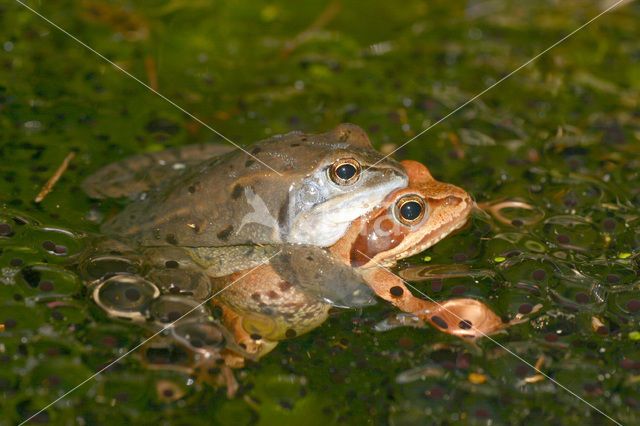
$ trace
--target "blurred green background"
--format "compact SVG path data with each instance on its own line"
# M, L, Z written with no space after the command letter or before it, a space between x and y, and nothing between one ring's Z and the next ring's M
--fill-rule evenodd
M422 291L439 300L463 294L481 299L507 319L541 303L532 320L495 337L497 341L621 423L640 423L640 279L639 275L640 139L640 3L626 2L396 153L395 158L423 161L438 179L465 187L479 203L506 197L528 202L535 210L511 209L505 224L477 213L468 228L399 266ZM33 8L234 141L244 144L292 130L323 132L344 121L361 125L379 149L389 152L614 3L610 1L428 1L243 2L162 0L130 2L89 1L27 2ZM17 424L144 338L140 329L109 320L90 303L76 274L65 267L66 258L82 249L82 233L97 231L100 219L120 206L119 201L94 202L78 188L83 179L104 164L137 153L190 143L219 142L220 138L13 0L0 3L0 223L11 224L14 235L0 235L0 405L0 425ZM243 388L235 400L180 373L148 370L132 355L33 420L51 424L265 424L290 423L405 424L430 423L495 424L601 424L607 420L578 398L562 390L488 339L474 347L429 328L376 331L373 326L397 311L383 302L369 309L336 312L320 329L281 344L263 360L235 373ZM420 271L432 264L465 264L477 273L442 279L419 279ZM77 154L53 191L38 205L32 199L69 152ZM34 269L57 284L53 293L28 283ZM49 255L41 243L50 239L69 248L64 256ZM181 398L164 398L160 389L169 382Z

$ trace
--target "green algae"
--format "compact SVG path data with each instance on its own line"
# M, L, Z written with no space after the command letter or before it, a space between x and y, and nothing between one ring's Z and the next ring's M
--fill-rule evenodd
M126 358L33 420L55 424L140 424L280 423L288 421L402 424L459 422L472 424L603 423L602 415L538 374L512 354L516 354L621 423L634 424L640 417L638 393L640 202L640 48L636 32L640 9L636 1L602 18L396 153L396 158L423 161L437 178L465 187L479 203L506 198L525 201L543 215L519 209L504 210L508 223L476 214L466 229L400 265L400 270L435 265L467 265L474 274L416 279L414 286L437 300L462 294L477 297L508 319L542 305L531 319L473 347L430 328L398 328L378 333L373 326L397 311L384 303L359 311L336 311L322 327L279 345L271 354L237 373L241 396L230 401L223 393L182 373L148 370L138 354ZM605 2L385 2L345 2L330 23L308 34L292 51L285 49L321 15L327 4L313 0L302 7L282 2L189 2L166 0L132 4L116 2L29 3L40 12L145 82L157 81L158 90L236 142L246 143L289 130L324 131L345 120L362 126L381 150L397 147L601 11ZM92 201L79 190L81 181L105 163L136 153L196 142L220 142L218 137L15 2L0 4L0 224L10 225L10 232L0 234L0 377L2 425L23 421L145 338L140 329L111 320L91 303L71 265L84 246L84 233L97 231L99 221L118 210L120 201ZM73 163L41 204L31 201L70 150L77 152ZM184 396L173 401L162 397L158 385L167 381L184 390ZM483 375L483 383L472 383L470 374ZM58 254L47 241L67 249Z

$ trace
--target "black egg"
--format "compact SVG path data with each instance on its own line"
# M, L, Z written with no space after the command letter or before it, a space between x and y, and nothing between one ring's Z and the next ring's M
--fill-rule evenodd
M223 330L223 326L215 322L200 319L189 320L175 325L171 332L174 337L180 342L186 345L193 350L205 350L210 351L214 349L222 349L225 345L226 340L225 335L226 331Z
M153 300L159 296L160 292L154 284L138 276L131 274L120 274L112 277L99 283L93 290L93 298L97 305L103 309L109 316L122 319L136 321L145 321L148 315L147 313L149 306Z

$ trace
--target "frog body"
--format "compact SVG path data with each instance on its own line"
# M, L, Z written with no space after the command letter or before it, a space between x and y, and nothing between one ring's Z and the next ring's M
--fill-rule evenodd
M332 246L316 254L316 259L326 255L321 266L301 256L290 268L299 272L287 272L276 264L265 264L245 272L245 277L240 273L217 280L215 286L233 284L218 296L215 302L224 309L226 323L235 330L237 339L252 353L262 356L275 346L274 340L295 336L310 330L324 321L332 304L304 292L311 284L302 285L299 280L316 281L317 272L336 266L351 268L378 296L405 311L430 322L442 331L462 337L473 339L500 329L505 325L485 304L473 299L452 299L439 304L413 296L400 278L388 270L399 260L423 251L462 226L466 221L473 205L471 198L465 191L453 185L436 181L422 164L412 161L403 161L403 165L409 174L409 185L390 194L379 207L355 220L342 238ZM320 285L342 287L342 280L321 280Z
M273 339L286 337L292 323L294 333L307 331L323 321L330 306L363 306L373 303L373 291L351 267L335 260L326 249L344 234L353 220L378 206L390 192L407 185L408 179L403 166L375 151L365 133L357 126L344 124L325 134L315 135L292 133L256 143L246 152L221 146L202 145L139 155L108 166L86 180L83 188L93 198L128 197L134 199L123 211L103 224L104 240L86 254L79 265L91 287L93 300L110 316L136 322L148 328L151 320L165 324L178 314L221 290L210 286L222 277L235 279L248 269L268 262L273 272L267 282L292 288L280 301L272 300L272 308L255 298L251 288L238 286L228 292L230 305L239 310L247 307L261 333L267 334L265 327L273 319L273 331L285 330L282 335L269 335ZM254 356L225 339L224 347L210 349L224 352L226 364L237 366L238 360ZM308 263L312 261L322 270L310 280ZM249 301L250 305L233 305L233 301ZM188 347L192 351L197 351L197 342ZM174 340L182 344L184 339L174 336ZM206 323L211 330L219 325ZM206 317L210 311L198 309ZM158 317L157 309L167 310Z
M121 238L143 247L173 246L184 247L222 247L251 244L304 244L327 247L335 243L346 231L353 220L377 206L387 194L407 184L406 172L399 164L374 150L366 134L356 125L343 124L326 133L314 135L294 132L257 142L245 150L228 150L212 147L209 152L190 147L187 154L175 151L155 155L164 157L164 161L151 167L154 157L133 157L143 160L150 177L128 191L123 188L141 172L130 171L114 181L117 170L136 170L129 159L107 167L85 183L85 188L90 195L128 195L143 190L136 199L101 227L105 234ZM111 177L99 191L96 182L102 177ZM193 160L193 156L218 154L200 161ZM167 171L167 178L158 183L158 172Z

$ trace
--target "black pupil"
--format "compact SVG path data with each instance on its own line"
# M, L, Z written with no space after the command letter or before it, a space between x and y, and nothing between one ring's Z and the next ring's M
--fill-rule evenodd
M338 167L335 171L336 175L340 178L344 180L348 180L352 178L356 173L356 169L354 165L347 163Z
M421 204L415 201L411 201L404 203L400 209L400 213L402 217L406 220L413 220L419 217L422 211L422 208Z

